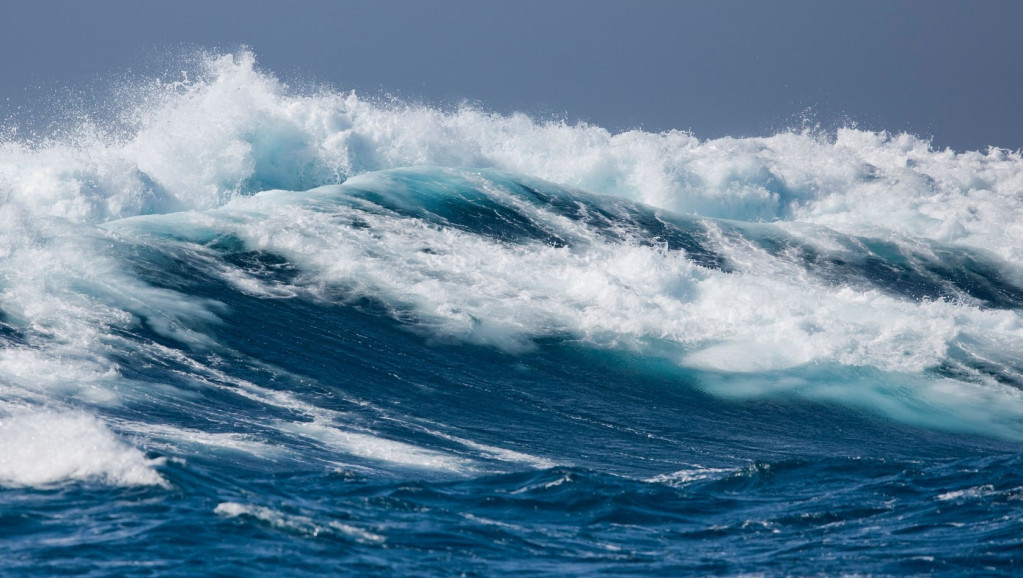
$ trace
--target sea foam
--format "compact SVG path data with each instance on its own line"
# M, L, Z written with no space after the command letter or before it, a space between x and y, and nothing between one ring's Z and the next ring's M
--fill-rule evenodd
M0 484L7 486L43 486L72 481L91 481L124 486L165 484L164 479L152 468L163 461L147 459L140 451L125 444L94 417L77 413L59 413L48 411L20 412L0 420Z
M1023 230L1010 216L1020 208L1017 192L1023 187L1023 160L1018 153L993 148L985 152L933 150L928 141L906 134L895 135L846 128L829 135L804 130L759 138L727 138L703 141L684 132L651 133L635 130L615 134L595 125L535 120L520 114L498 115L465 105L451 111L419 105L379 101L328 89L299 93L257 68L252 52L207 56L191 75L175 81L160 79L123 88L112 118L88 118L64 130L60 137L31 142L8 138L0 147L0 188L7 202L30 208L32 212L95 222L139 214L218 206L236 196L274 188L297 190L338 182L364 172L418 165L501 169L603 194L621 196L678 212L751 221L792 220L824 224L845 232L886 231L988 248L1007 258L1019 258Z

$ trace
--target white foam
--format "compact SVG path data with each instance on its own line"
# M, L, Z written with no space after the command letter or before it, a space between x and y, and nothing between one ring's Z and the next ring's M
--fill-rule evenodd
M695 465L692 467L683 469L670 473L657 475L644 480L649 483L667 484L673 486L683 486L695 482L710 479L718 479L735 473L740 471L734 468L709 468Z
M175 291L154 287L138 280L122 260L118 242L92 227L48 218L16 217L22 212L0 204L0 221L5 217L16 226L0 232L0 239L5 239L8 255L0 261L0 313L8 324L20 332L18 341L0 346L0 390L7 401L17 398L45 406L48 395L60 399L70 395L81 402L108 406L120 403L120 388L126 384L116 359L136 352L140 345L126 336L144 326L193 350L211 346L208 330L219 322L220 304L209 300L191 298Z
M427 430L430 434L440 438L456 442L464 446L480 452L484 457L510 463L525 464L538 469L545 469L557 466L557 462L541 457L508 449L480 443L435 431Z
M991 484L985 484L985 485L968 488L961 490L956 490L940 494L935 498L940 501L954 501L959 502L971 499L977 499L984 498L999 494Z
M389 439L366 432L359 432L318 423L281 423L281 429L315 439L334 449L348 454L394 466L461 474L468 473L475 470L472 460L442 452L423 448L407 443Z
M235 502L222 502L214 509L214 513L228 518L249 517L258 520L278 529L304 534L315 537L323 535L337 535L346 536L360 542L378 544L385 542L385 537L375 533L347 524L336 521L330 521L324 524L319 523L307 516L287 513L262 506L248 505Z
M636 130L615 134L597 126L535 121L520 114L501 116L467 106L448 111L422 106L382 103L335 91L298 94L256 67L251 52L206 56L188 78L174 82L159 80L126 89L117 115L122 131L102 130L99 121L87 120L64 131L62 137L32 144L10 140L0 145L0 198L28 207L30 211L88 223L152 212L219 206L237 195L270 188L305 189L374 170L419 165L499 168L601 193L627 197L676 211L744 220L796 220L824 224L846 232L889 232L985 247L1017 262L1023 253L1023 227L1012 218L1022 206L1017 192L1023 188L1023 157L1003 150L958 153L932 150L928 141L911 136L843 129L831 136L788 132L761 138L701 140L683 132L648 133Z
M0 484L7 486L25 486L38 487L73 481L90 481L121 486L146 485L164 485L164 480L153 468L161 460L149 460L139 451L121 441L96 418L84 414L37 411L20 413L0 419Z

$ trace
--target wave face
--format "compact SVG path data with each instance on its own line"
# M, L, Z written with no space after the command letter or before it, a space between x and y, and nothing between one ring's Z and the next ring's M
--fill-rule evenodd
M1010 575L1018 565L1023 427L1023 160L1018 153L936 151L917 137L843 129L830 136L809 132L701 141L686 133L609 132L599 127L371 100L326 89L299 94L256 67L252 54L207 55L182 81L155 80L121 88L107 115L70 123L46 138L23 138L10 126L0 146L0 532L0 552L11 573L119 573L143 563L152 574L323 573L446 575L464 573L834 574L959 573L980 567Z

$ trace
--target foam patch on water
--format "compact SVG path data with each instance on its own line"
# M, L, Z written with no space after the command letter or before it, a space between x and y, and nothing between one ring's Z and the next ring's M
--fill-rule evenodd
M430 434L440 438L456 442L468 448L478 451L484 457L510 463L525 464L537 469L548 469L557 466L557 462L541 457L503 448L480 443L435 431L427 430Z
M354 526L336 521L331 521L320 523L307 516L288 513L262 506L248 505L235 502L222 502L214 509L214 513L227 518L250 518L266 524L273 528L315 537L327 535L344 536L360 542L377 544L385 542L385 537L375 533Z
M10 487L26 486L38 487L75 481L95 482L119 486L164 485L165 481L152 467L163 462L148 459L139 451L120 440L96 418L84 414L38 411L20 413L0 419L0 484Z
M695 465L692 467L683 469L670 473L657 475L644 480L649 483L663 484L678 487L705 480L716 480L734 474L740 470L733 468L709 468Z
M985 485L967 488L960 490L956 490L937 495L935 499L940 501L965 502L971 500L978 500L999 494L991 484L985 484Z
M335 450L383 464L393 466L462 474L474 471L473 462L468 459L363 432L352 431L321 424L288 423L281 424L281 428L316 440Z

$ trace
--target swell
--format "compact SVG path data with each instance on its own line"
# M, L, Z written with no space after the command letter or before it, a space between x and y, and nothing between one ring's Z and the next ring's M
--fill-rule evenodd
M725 397L790 396L868 408L911 423L1013 437L1018 437L1019 333L1011 266L990 253L928 241L891 241L846 235L821 227L756 224L677 215L621 199L599 196L501 172L422 168L368 173L340 185L303 192L269 191L200 214L141 217L108 224L106 228L139 242L184 243L203 253L203 272L183 276L220 279L235 290L269 300L297 298L361 309L369 304L412 331L443 343L465 343L494 347L506 354L521 355L549 343L564 342L665 360L679 368L679 380Z
M408 392L448 389L442 351L462 348L514 375L516 364L548 352L641 359L642 372L721 405L798 400L817 410L829 404L930 428L1016 439L1023 436L1020 383L1023 230L1018 221L1023 162L1018 153L936 151L918 137L844 129L830 135L785 132L770 137L703 141L682 132L613 134L599 127L496 115L466 106L452 110L375 101L332 90L296 92L257 67L253 54L207 55L187 79L157 79L124 88L109 117L83 118L44 140L5 138L0 148L0 417L24 415L22 430L56 412L67 427L101 442L134 434L158 454L200 454L203 446L295 464L314 454L319 463L365 471L425 467L451 474L502 470L506 463L537 465L569 451L531 445L532 429L507 446L482 422L445 430L429 422L458 396L409 395L423 412L390 414L377 396L407 364L425 363ZM508 420L521 421L557 394L517 385ZM466 368L461 378L491 392L510 385ZM581 417L568 407L597 403L580 393L565 402L559 425ZM112 446L144 471L153 456ZM324 384L349 370L361 377L343 388ZM386 326L387 339L358 341L376 323ZM540 377L570 388L571 376L541 372Z

